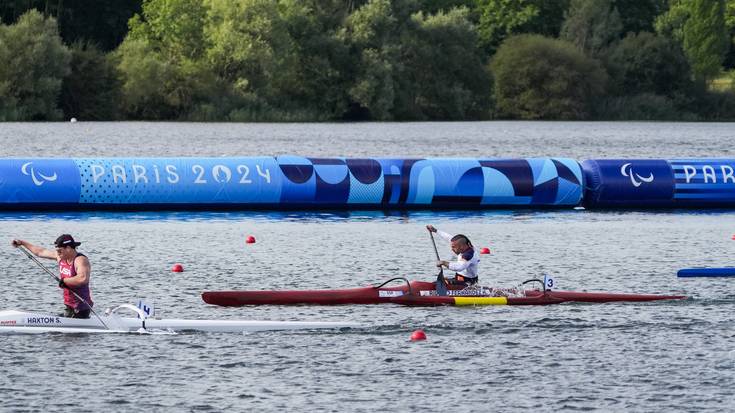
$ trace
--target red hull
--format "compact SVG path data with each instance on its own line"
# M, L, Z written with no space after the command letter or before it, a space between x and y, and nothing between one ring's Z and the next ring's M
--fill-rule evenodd
M201 293L205 303L222 306L271 305L330 305L391 303L415 306L455 305L455 296L420 296L421 291L434 291L434 284L430 282L412 281L410 285L410 294L408 284L392 287L365 287L349 289L329 290L254 291L214 291ZM661 295L600 293L561 291L550 291L544 292L534 290L526 291L524 297L508 297L506 305L546 305L567 302L583 302L598 303L628 301L633 302L679 299L687 298L685 296Z

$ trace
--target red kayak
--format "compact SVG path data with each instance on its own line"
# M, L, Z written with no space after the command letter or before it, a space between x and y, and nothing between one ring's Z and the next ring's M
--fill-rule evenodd
M211 291L202 293L203 300L209 304L224 306L265 305L329 305L390 303L413 306L464 305L544 305L574 302L602 303L609 302L634 302L683 299L687 297L676 295L625 294L593 292L578 292L551 290L530 290L522 291L485 288L474 288L466 289L462 287L450 286L446 296L437 295L434 282L412 281L397 277L380 285L348 289L326 290L256 291ZM403 280L405 284L392 287L385 287L389 282Z

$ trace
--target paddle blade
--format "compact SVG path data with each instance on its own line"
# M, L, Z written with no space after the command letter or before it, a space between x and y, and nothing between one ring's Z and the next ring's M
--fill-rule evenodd
M443 275L443 270L441 270L437 276L436 285L436 289L437 295L442 296L446 296L447 294L447 287L446 282Z

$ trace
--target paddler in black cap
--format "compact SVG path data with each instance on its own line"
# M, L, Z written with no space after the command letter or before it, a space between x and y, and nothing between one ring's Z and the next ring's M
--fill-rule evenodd
M11 245L15 247L24 247L39 258L55 259L59 266L59 287L64 289L64 298L65 310L62 316L72 318L89 318L92 304L91 295L89 287L91 268L88 258L75 250L82 243L76 242L70 234L61 234L54 243L54 250L44 248L20 239L13 239ZM72 290L85 301L80 300L69 291Z

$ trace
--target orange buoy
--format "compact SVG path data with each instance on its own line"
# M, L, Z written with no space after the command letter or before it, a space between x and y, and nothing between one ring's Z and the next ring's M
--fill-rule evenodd
M173 266L171 270L173 272L183 272L184 270L182 265L177 263L178 264L173 265Z
M480 253L481 254L490 254L490 249L486 247L482 247L484 248L481 248Z
M417 341L426 340L427 338L425 332L421 329L414 331L411 335L410 340L413 341Z
M254 236L250 235L248 237L247 235L246 242L248 244L252 244L256 242L256 240Z

